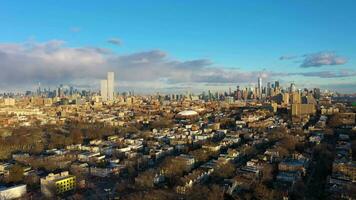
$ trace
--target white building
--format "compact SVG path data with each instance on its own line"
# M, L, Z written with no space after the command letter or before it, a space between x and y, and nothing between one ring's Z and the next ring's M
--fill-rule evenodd
M1 188L0 189L0 199L8 200L15 199L22 197L27 193L27 188L25 184L20 184L22 185L18 185L6 188L7 187Z
M108 81L106 80L101 80L101 95L102 101L107 101L108 99Z
M108 75L107 80L107 87L108 99L109 101L113 101L114 99L114 72L108 72L107 77Z
M107 80L101 80L101 93L102 101L113 101L114 99L114 80L114 72L108 72L107 76Z
M260 77L258 77L258 90L259 96L261 99L262 95L262 78Z

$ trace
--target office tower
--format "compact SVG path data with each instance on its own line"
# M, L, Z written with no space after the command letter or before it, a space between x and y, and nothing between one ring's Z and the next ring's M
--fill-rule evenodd
M38 84L37 95L40 96L41 94L41 83L39 82Z
M258 77L258 97L261 98L262 96L262 78L260 77Z
M70 89L69 94L72 95L74 94L74 87L72 86L70 86Z
M261 100L262 96L262 77L258 77L258 83L257 81L258 91L258 96Z
M267 91L266 92L267 96L271 96L272 90L271 92L272 88L271 90L271 84L269 81L267 84Z
M314 88L313 95L314 93L314 98L317 99L319 99L321 95L320 88Z
M108 72L107 77L107 97L109 101L113 101L114 99L114 72Z
M107 76L107 80L101 80L101 93L102 101L113 101L114 99L114 72L108 72Z
M280 87L279 82L280 81L275 81L275 88L279 88Z
M313 114L316 112L316 109L314 104L304 104L298 103L296 104L292 104L291 108L292 114L292 116L297 116Z
M102 101L107 101L108 99L108 81L106 80L101 80L101 93Z
M311 94L307 94L306 96L302 96L301 100L302 104L312 104L316 105L317 103L313 95Z
M294 83L291 83L290 88L290 93L292 93L296 91L296 87Z
M262 78L260 77L258 77L258 87L261 91L262 85Z
M64 95L64 89L62 84L59 84L61 85L57 88L56 92L57 92L56 96L59 97L63 97Z

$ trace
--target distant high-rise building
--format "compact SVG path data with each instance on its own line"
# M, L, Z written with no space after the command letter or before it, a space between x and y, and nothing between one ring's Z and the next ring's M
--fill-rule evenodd
M107 101L108 99L108 81L106 80L101 80L101 93L102 101Z
M296 104L292 104L291 108L292 114L292 116L296 116L305 115L314 114L316 112L315 105L313 104L304 104L298 103Z
M262 78L260 77L258 77L258 93L260 99L262 96Z
M279 88L280 86L279 81L275 81L275 88Z
M74 87L72 86L70 86L70 89L69 94L72 95L74 94Z
M108 72L107 77L108 75L107 80L107 87L108 99L109 101L113 101L114 99L114 72Z
M114 99L114 72L108 72L107 76L107 80L101 80L101 93L102 101L113 101Z
M39 82L38 84L37 95L41 95L41 83Z
M292 93L296 91L296 87L294 83L291 83L290 88L290 93Z
M319 99L321 96L320 88L314 88L313 95L314 93L314 98L317 99Z
M271 84L269 81L267 84L267 91L266 92L267 96L271 96L272 89L271 88Z
M64 91L63 84L59 84L61 85L58 87L56 92L57 92L56 96L59 97L63 97L64 95Z

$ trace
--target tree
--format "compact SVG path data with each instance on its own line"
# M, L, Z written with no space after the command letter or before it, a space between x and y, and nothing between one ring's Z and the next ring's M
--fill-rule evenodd
M260 183L259 185L258 183L254 189L254 195L257 199L266 200L264 199L268 200L272 200L274 199L273 194L273 190L270 189L265 186L264 184Z
M187 166L185 162L181 159L179 159L172 157L167 157L163 162L161 166L161 170L165 173L165 175L172 184L173 182L173 184L180 180L180 177L182 177L184 172L187 170Z
M208 194L207 200L223 200L224 198L224 192L222 188L217 185L213 185L213 187L212 185Z
M224 192L222 188L217 185L212 185L210 188L206 186L202 185L194 185L192 189L186 195L186 199L189 200L198 200L202 199L213 200L223 200L224 198Z
M290 195L291 195L292 199L302 199L304 198L305 186L302 180L300 180L296 182L294 186L293 190Z
M51 134L50 135L49 148L61 148L65 146L66 144L67 146L68 141L64 135L60 134L53 133Z
M202 149L199 149L195 150L189 153L193 156L194 156L195 160L199 163L200 162L204 162L208 161L208 160L210 156L209 154L206 150Z
M21 165L16 164L12 166L11 167L9 171L8 183L9 182L19 182L23 180L24 174L23 174L24 172L23 167L19 166Z
M263 166L262 172L263 176L262 181L265 182L269 182L273 180L273 166L271 164L267 164Z
M225 179L230 178L234 175L235 171L235 167L232 163L228 162L223 164L221 163L219 163L217 167L212 174L212 178L216 180L214 181L217 181Z
M146 171L141 173L135 178L135 182L139 187L146 188L152 188L154 186L154 182L155 172L152 170L148 170Z
M149 126L152 128L160 129L163 128L169 128L173 126L173 124L171 120L166 119L162 118L164 119L160 119L152 122L153 123Z
M34 186L38 184L40 179L39 176L34 173L31 173L31 174L25 177L24 176L24 181L27 185L31 185Z
M290 135L285 135L280 141L280 147L287 150L289 152L293 152L295 149L297 142L296 138L294 136Z
M83 142L83 132L79 129L75 128L77 129L72 130L71 134L72 142L75 144L82 144Z

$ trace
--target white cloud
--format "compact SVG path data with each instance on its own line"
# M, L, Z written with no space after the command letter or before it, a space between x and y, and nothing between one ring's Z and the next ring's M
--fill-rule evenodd
M173 90L174 88L178 90L193 88L195 90L202 88L206 89L206 85L219 87L222 85L228 85L233 86L237 84L252 83L257 82L257 78L260 74L265 81L284 76L300 75L306 77L314 76L312 77L328 78L332 76L341 77L351 76L352 74L345 72L339 72L335 74L328 72L302 73L279 73L271 71L245 71L217 66L210 60L206 59L199 59L183 61L171 58L166 52L159 50L152 50L124 55L115 53L108 49L104 48L86 47L76 48L68 47L64 41L57 40L54 40L42 43L34 42L20 44L14 43L4 44L0 44L0 87L8 89L33 89L28 87L40 82L45 86L56 86L62 83L69 84L98 89L99 84L99 80L105 78L108 71L115 71L119 88L127 88L146 91L151 90Z

